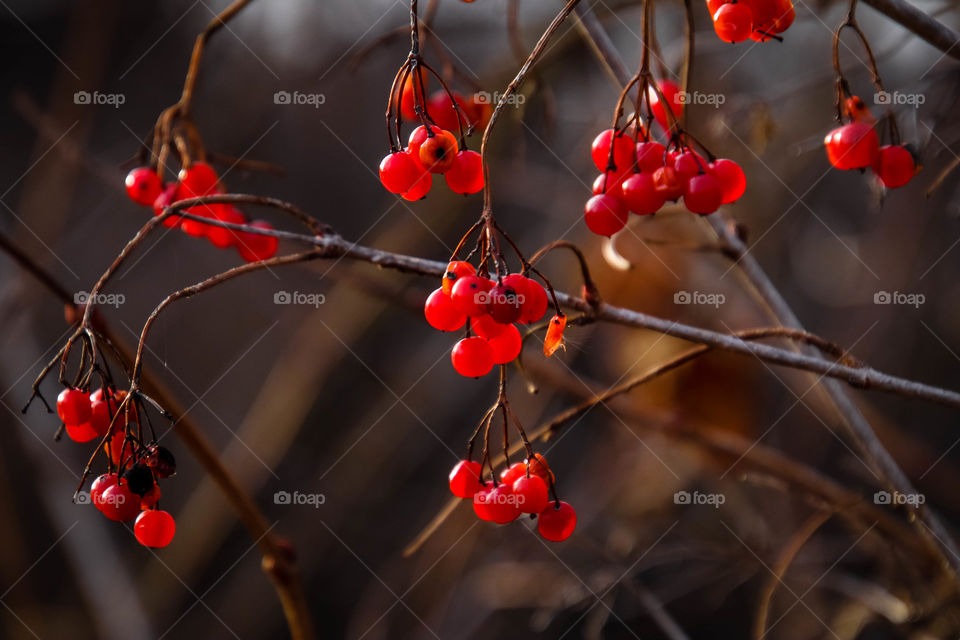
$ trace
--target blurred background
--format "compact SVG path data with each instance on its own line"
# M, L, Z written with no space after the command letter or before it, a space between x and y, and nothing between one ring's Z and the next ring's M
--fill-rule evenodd
M856 452L814 378L732 354L708 355L576 420L538 448L552 463L561 495L579 512L578 530L566 543L545 544L528 521L501 527L480 523L464 504L409 558L401 552L448 502L446 475L496 391L494 375L476 382L454 374L447 355L455 339L429 329L420 310L435 281L341 260L261 271L174 306L158 319L145 366L173 392L280 534L294 545L319 638L948 638L960 634L957 600L920 549L902 511L876 502L877 479ZM960 388L960 225L956 171L927 193L939 175L958 160L957 63L865 5L858 12L888 89L923 98L896 107L902 135L918 152L924 169L910 185L883 195L868 175L830 170L821 144L836 115L829 41L845 2L796 2L797 18L782 43L726 45L715 38L703 3L696 2L697 48L691 86L724 102L690 107L689 128L715 152L744 166L749 190L727 213L741 223L754 255L808 328L883 371L951 388ZM0 255L0 423L0 638L285 638L283 612L249 536L215 486L172 433L163 440L179 457L179 473L164 485L163 506L177 518L176 541L154 554L136 543L131 531L70 500L91 448L52 438L59 422L37 403L23 416L32 380L68 335L61 303L5 255ZM222 0L148 2L0 1L0 128L0 231L71 291L87 291L148 216L123 193L123 178L160 111L178 100L194 37L226 3ZM223 176L229 191L288 199L361 244L443 261L480 212L480 196L458 197L439 181L425 200L409 204L383 191L374 170L387 149L382 120L390 81L409 50L407 36L376 40L409 21L403 1L254 2L210 41L201 67L193 117L209 151L284 166L285 177L236 169ZM631 268L608 256L580 219L594 176L588 145L610 122L619 91L570 19L492 136L491 163L496 217L528 255L559 236L581 245L607 302L723 332L771 325L771 320L729 258L702 246L717 241L706 221L675 210L633 221L615 245ZM596 324L567 330L568 349L545 361L534 338L525 355L528 379L511 369L510 401L528 430L587 396L678 354L689 344L645 331ZM851 394L927 502L952 524L960 518L957 415L947 409L880 393L856 391ZM101 311L116 333L132 346L151 310L169 293L240 263L236 256L181 233L160 233L111 282L124 303ZM426 54L428 62L452 61L470 81L454 80L457 90L502 91L519 67L507 34L507 0L441 1ZM630 69L639 63L640 3L589 2ZM860 517L810 497L781 476L798 467L861 499L874 516ZM682 3L657 2L657 36L667 65L677 73L684 51ZM517 33L528 52L561 2L522 2ZM579 272L569 253L546 257L541 266L560 289L579 291ZM853 40L841 55L856 93L873 95ZM956 4L932 1L915 4L953 28L960 26ZM320 306L273 304L281 291L324 295ZM682 292L722 295L722 304L675 304ZM283 491L322 496L314 505L277 504ZM313 104L276 104L280 91L323 96ZM76 92L122 96L122 104L83 103ZM881 292L911 294L915 304L876 304ZM255 214L290 229L289 221L266 209ZM55 379L42 389L55 398Z

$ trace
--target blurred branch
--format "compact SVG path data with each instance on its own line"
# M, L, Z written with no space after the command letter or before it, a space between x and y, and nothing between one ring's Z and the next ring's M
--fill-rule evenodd
M865 4L869 5L951 57L960 60L960 34L915 7L904 0L862 0Z

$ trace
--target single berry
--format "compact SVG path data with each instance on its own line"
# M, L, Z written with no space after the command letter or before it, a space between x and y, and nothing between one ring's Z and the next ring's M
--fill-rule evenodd
M458 278L452 287L450 297L456 309L468 316L475 317L488 313L490 302L490 291L495 284L486 278L471 275Z
M665 147L657 142L652 141L648 142L638 143L637 148L637 164L641 171L646 172L652 172L664 165Z
M151 468L156 476L162 479L175 475L176 471L176 460L172 452L164 446L154 445L148 449L148 454L145 459L147 466Z
M438 136L443 130L437 126L429 125L430 126L421 125L414 129L408 139L408 145L406 151L419 161L419 151L422 144L427 140L431 133Z
M504 283L509 283L519 292L523 292L524 297L520 319L517 321L521 324L529 324L539 321L546 312L549 304L548 296L544 287L538 281L519 275L511 275L504 278Z
M480 490L474 493L472 502L474 511L478 518L483 521L492 522L493 519L490 507L491 503L489 497L495 487L491 484L481 486Z
M135 536L140 544L153 548L161 548L170 544L174 537L176 528L174 519L168 512L159 510L149 510L143 512L138 516L134 526Z
M438 289L430 294L425 303L424 312L427 322L434 328L441 331L454 331L462 327L466 322L467 316L455 308L449 296L444 293L442 289Z
M510 285L501 283L493 287L490 291L490 299L488 312L495 321L502 324L509 324L518 320L521 314L521 308L523 300L522 295Z
M696 153L691 151L685 151L677 156L674 160L673 166L682 182L688 180L699 173L703 172L708 165L707 161L703 157Z
M512 324L507 326L505 330L495 337L488 339L488 342L493 354L493 364L506 364L512 361L518 357L522 348L522 339L519 331L516 326Z
M628 210L620 199L610 194L595 195L588 200L585 206L585 221L589 229L598 235L611 236L624 228L628 219Z
M464 276L476 274L476 268L468 262L462 261L453 261L448 264L445 274L442 279L441 285L444 292L449 295L454 284L457 279Z
M421 164L431 173L444 173L452 167L458 152L458 146L454 135L445 129L429 137L420 145L418 153Z
M195 162L188 167L182 168L178 175L179 183L177 193L177 200L197 197L210 194L218 188L218 178L211 166L203 162Z
M147 167L140 167L132 170L128 173L125 179L125 187L128 197L133 201L138 204L146 206L152 206L156 199L164 189L160 178L154 169Z
M887 145L879 148L877 164L873 167L876 175L887 188L895 188L900 187L908 183L916 173L916 166L913 156L907 148L901 145Z
M80 443L84 443L89 442L97 438L98 434L90 422L79 424L75 424L65 423L65 430L69 438L75 442Z
M99 475L91 484L90 493L91 501L99 510L100 506L99 502L103 492L108 488L117 484L118 482L118 476L114 473Z
M481 156L477 152L469 150L462 150L457 153L450 167L445 174L446 182L453 192L465 195L476 193L482 190L484 185L484 179Z
M420 167L409 154L399 151L388 154L382 160L379 167L379 176L384 187L391 193L400 194L407 192L413 187L422 172Z
M557 542L565 540L570 537L576 526L576 514L574 510L567 502L557 501L548 505L538 516L538 530L542 537L548 540Z
M89 422L92 414L90 398L89 394L81 390L68 388L60 392L57 399L57 413L63 423L69 425L77 425Z
M454 132L458 132L460 125L460 117L457 110L454 106L454 100L463 112L463 131L466 132L470 124L466 114L467 100L459 93L453 90L453 101L445 89L432 93L427 102L427 110L434 122L442 128Z
M656 170L653 174L653 180L655 188L663 197L665 201L670 200L675 201L683 195L684 191L684 183L674 168L670 166L664 166Z
M471 498L483 489L480 479L481 475L481 463L474 461L462 460L454 466L449 475L449 486L452 493L456 496L462 498Z
M502 482L509 485L513 485L514 482L522 476L527 475L527 464L524 462L517 462L502 470L500 477Z
M480 518L500 524L505 524L517 519L520 515L517 497L513 494L512 486L502 483L492 488L485 489L475 494L474 501L474 508ZM481 505L478 511L478 501Z
M413 187L402 194L402 198L409 201L414 201L422 199L428 194L432 186L432 174L424 169L418 177Z
M277 237L247 232L241 232L237 245L238 254L247 262L255 262L270 259L277 253L278 241ZM249 222L250 227L269 231L273 231L274 227L268 222L260 220Z
M466 377L481 377L490 372L493 366L493 352L487 340L475 336L462 339L454 346L450 356L454 369L460 374Z
M547 508L549 500L547 484L539 476L533 475L523 475L514 481L512 485L513 494L517 496L517 503L521 512L526 513L539 513L543 511Z
M633 173L623 184L621 188L622 199L627 208L632 212L639 215L653 214L662 207L665 201L662 193L656 190L651 172Z
M120 522L126 522L136 517L140 511L140 496L131 491L127 484L121 481L117 484L110 486L101 492L99 503L100 510L109 519Z
M594 140L591 146L591 156L595 166L602 174L608 170L623 172L633 167L635 156L635 145L632 139L622 132L615 133L613 129L607 129L599 134ZM610 151L611 141L613 141L613 156L612 161L614 166L610 167Z
M657 85L665 98L675 119L679 120L682 116L686 98L677 84L669 80L662 80ZM650 106L656 120L665 130L669 128L669 121L666 108L654 88L650 87L648 90Z
M720 182L722 190L722 204L729 204L739 199L744 193L746 189L746 180L744 172L736 162L728 159L718 159L709 165L710 171Z
M91 413L90 426L98 437L102 437L108 432L113 412L109 409L107 401L101 399L91 401ZM93 399L93 394L90 398Z
M718 209L722 201L722 188L718 179L709 173L693 176L687 183L683 198L684 204L691 212L703 215L711 214Z
M714 29L720 39L726 42L735 43L742 42L748 39L754 28L753 23L753 14L751 10L746 4L737 2L725 4L720 7L713 15Z
M829 162L837 169L846 170L870 167L874 165L879 153L879 138L872 126L863 122L852 122L832 130L825 138L825 146Z

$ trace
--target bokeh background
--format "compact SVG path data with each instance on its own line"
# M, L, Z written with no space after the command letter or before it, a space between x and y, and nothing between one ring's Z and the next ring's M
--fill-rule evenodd
M283 537L294 544L318 633L323 638L748 638L776 561L822 507L768 474L748 470L701 444L697 432L717 434L806 465L873 503L877 484L810 377L730 354L711 354L613 403L596 408L538 448L552 462L562 496L579 510L578 532L565 544L543 544L529 522L487 527L464 504L409 558L401 551L447 502L446 474L495 392L495 381L461 379L448 364L453 339L428 328L419 309L435 282L346 260L262 271L175 306L157 322L146 366L173 391ZM888 87L923 99L897 108L901 131L919 153L924 169L909 186L883 195L868 175L830 170L820 144L834 117L830 39L845 2L797 2L797 19L782 43L724 45L713 35L704 6L696 1L697 51L691 85L724 101L690 108L690 128L716 153L739 161L749 177L748 192L726 212L742 224L753 252L807 327L881 370L947 387L960 388L960 227L956 173L927 195L937 176L958 159L958 64L867 6L858 11ZM250 538L202 469L170 432L163 441L179 455L179 474L164 486L163 506L178 518L173 545L154 554L136 544L131 531L70 500L90 448L51 438L59 424L37 404L21 415L33 379L67 334L60 302L5 256L0 256L0 638L279 638L287 634L282 612ZM86 291L147 218L122 192L123 177L159 112L178 99L194 37L226 3L220 0L154 2L0 1L0 230L72 291ZM456 197L439 181L426 200L410 204L383 192L374 169L387 149L382 119L389 83L408 50L406 36L371 43L409 20L403 1L256 1L211 40L202 65L193 114L208 150L284 166L285 177L233 169L223 179L230 191L274 196L298 204L352 241L442 261L480 212L480 197ZM704 246L717 241L707 222L675 210L633 221L616 245L632 268L616 270L580 219L594 174L588 151L591 139L609 124L618 90L570 20L523 91L524 103L508 110L490 142L495 214L528 255L559 236L582 245L606 301L720 331L766 326L772 321L728 259ZM935 575L910 547L842 514L831 517L805 541L770 601L768 638L940 638L960 633L955 601L938 599ZM646 331L592 325L568 330L568 350L546 362L533 339L524 358L537 392L513 369L509 395L521 420L530 428L583 398L669 358L690 345ZM855 400L928 502L952 524L960 518L957 413L921 402L857 390ZM131 345L149 312L168 293L238 264L236 255L177 232L158 234L111 285L125 303L102 314ZM501 92L519 66L508 37L506 0L441 1L427 61L449 60L482 89ZM630 69L639 61L640 4L583 0L592 6ZM683 55L682 3L657 2L657 33L665 62L676 73ZM521 2L518 35L529 50L560 2ZM556 254L541 264L560 289L578 291L578 272L570 254ZM873 96L858 45L841 52L856 92ZM273 304L279 291L324 294L318 307ZM950 1L916 4L956 29L960 13ZM319 106L275 104L277 91L323 94ZM77 91L123 95L122 106L76 104ZM677 505L677 490L723 496L723 505ZM320 506L275 504L278 491L323 495ZM724 295L720 306L674 304L683 291ZM875 293L922 294L922 305L875 304ZM289 229L284 218L264 210L256 214Z

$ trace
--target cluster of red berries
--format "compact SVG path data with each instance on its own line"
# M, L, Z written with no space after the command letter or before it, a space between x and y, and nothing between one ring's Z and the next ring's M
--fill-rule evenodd
M523 514L529 514L538 520L538 532L546 539L552 541L563 541L570 537L576 526L576 513L572 506L558 499L550 500L549 493L554 483L554 476L542 455L536 454L522 462L517 462L501 471L499 483L494 477L489 481L483 481L481 462L462 460L455 465L449 475L449 486L452 493L459 498L472 499L474 511L481 520L505 525L519 518Z
M135 519L134 532L138 542L145 546L158 548L168 545L174 537L176 523L170 514L157 508L161 495L157 480L171 477L176 471L175 458L169 450L155 444L147 447L127 446L127 424L118 414L119 406L126 396L125 392L99 389L91 395L80 389L67 389L60 393L57 400L57 412L72 440L85 443L97 437L104 438L113 424L113 434L103 445L113 471L99 476L93 481L90 491L91 502L104 516L113 521L126 522Z
M732 43L742 42L748 39L761 42L776 38L790 27L795 18L795 10L791 0L707 0L707 8L712 17L715 31L721 40Z
M726 159L707 160L679 138L675 138L667 147L653 140L639 141L625 132L608 129L599 134L593 142L591 154L595 165L602 173L594 181L593 194L585 205L585 221L590 230L599 235L611 236L625 227L630 212L639 215L653 214L667 202L682 199L686 208L693 213L707 215L717 210L721 205L733 202L742 196L746 188L745 172L733 161Z
M380 179L385 188L392 193L399 194L406 200L418 200L425 197L432 187L432 174L443 174L448 185L452 191L465 195L479 192L485 186L480 153L471 150L459 148L456 137L449 130L433 125L421 125L410 134L407 147L401 151L393 151L383 158L379 167Z
M548 307L548 295L541 284L520 274L510 274L499 278L495 281L478 275L475 267L467 261L452 261L448 266L440 287L427 298L424 309L426 320L433 327L441 331L456 331L469 323L468 332L474 333L458 341L451 352L452 367L465 377L480 377L490 372L494 365L509 363L520 354L522 343L520 332L514 323L528 324L541 320Z
M180 170L177 181L164 185L156 170L150 167L135 168L126 176L125 185L128 196L136 203L145 206L152 206L155 215L159 216L165 208L181 200L223 193L217 174L211 166L203 162L195 162ZM163 224L170 228L178 228L192 237L205 237L217 248L236 248L241 258L248 262L254 262L271 258L276 254L278 242L275 237L246 232L240 232L173 215L164 220ZM231 204L207 204L184 209L188 214L234 224L248 224L245 215ZM258 220L249 222L249 226L272 231L274 226L265 221Z
M905 145L900 144L880 145L879 137L874 127L875 119L859 97L853 96L845 101L844 108L851 121L834 129L825 137L824 144L829 162L837 169L845 170L870 168L883 185L888 188L896 188L907 184L917 172L917 166L913 154Z
M449 91L439 90L432 93L427 99L424 107L436 125L449 131L458 131L460 123L457 106L466 117L465 128L472 130L483 130L491 118L493 108L489 94L481 92L466 96L454 90ZM399 108L402 119L411 122L421 121L416 110L416 95L413 78L408 78L399 94ZM427 79L424 75L424 84L427 85Z

